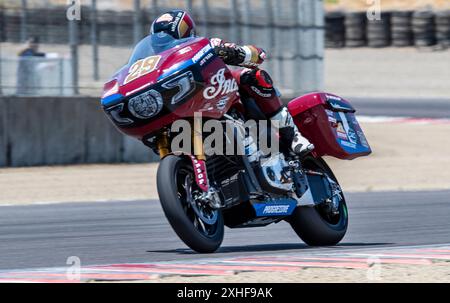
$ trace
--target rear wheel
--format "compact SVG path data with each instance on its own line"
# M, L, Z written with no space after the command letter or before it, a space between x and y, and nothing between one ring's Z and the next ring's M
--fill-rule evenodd
M183 242L192 249L201 253L210 253L216 251L220 246L222 242L224 234L224 223L222 214L219 210L215 210L205 203L202 203L198 198L201 192L196 183L191 161L184 157L169 155L162 160L158 169L157 176L157 186L159 196L163 210L169 222L174 230Z
M288 220L294 230L301 239L307 244L313 246L328 246L335 245L340 242L345 235L348 224L348 213L345 199L341 190L337 201L338 206L333 207L328 203L322 203L313 207L297 207ZM337 180L333 173L323 159L319 159L312 157L306 157L303 162L304 169L326 174L337 185L339 185Z

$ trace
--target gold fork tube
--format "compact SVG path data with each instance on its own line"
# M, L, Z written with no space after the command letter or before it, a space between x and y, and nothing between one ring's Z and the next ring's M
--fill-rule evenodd
M165 131L158 136L157 142L157 146L159 151L159 155L161 159L168 155L170 151L169 150L169 142L168 133Z
M206 157L204 153L203 143L202 130L202 117L195 114L194 117L192 136L193 141L194 153L196 156L198 160L206 160Z

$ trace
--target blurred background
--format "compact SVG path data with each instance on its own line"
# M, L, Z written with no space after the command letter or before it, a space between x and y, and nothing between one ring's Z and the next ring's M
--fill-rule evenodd
M126 63L135 43L147 34L154 18L166 10L180 8L190 11L196 20L199 36L219 37L233 42L258 45L266 50L269 57L262 67L269 71L286 101L294 97L311 91L324 90L349 98L365 114L407 114L399 110L418 98L434 99L438 105L429 107L442 114L450 93L450 2L446 0L324 0L230 0L224 1L210 0L0 0L0 166L21 166L51 164L114 162L143 162L156 159L141 143L124 137L111 126L101 111L99 103L103 83L117 70ZM434 116L434 112L425 113L417 107L410 115Z

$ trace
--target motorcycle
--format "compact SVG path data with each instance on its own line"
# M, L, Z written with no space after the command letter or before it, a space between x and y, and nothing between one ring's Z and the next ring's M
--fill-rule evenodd
M264 226L286 220L303 241L312 246L326 246L338 244L347 232L348 214L345 197L337 179L323 158L325 155L348 160L371 154L371 149L355 116L355 110L347 100L332 94L319 92L307 94L291 100L287 107L301 133L315 145L315 149L306 156L298 157L282 145L279 151L268 155L262 154L247 131L222 132L227 143L240 145L242 153L224 154L207 154L204 147L205 135L201 128L209 119L243 125L255 110L250 102L242 102L236 77L240 73L230 69L215 53L207 38L193 37L177 40L166 34L158 33L146 37L137 44L127 64L121 69L105 84L101 102L103 110L118 129L125 134L139 139L161 157L157 173L157 187L161 205L168 221L181 240L194 251L202 253L215 252L220 246L224 236L224 226L231 228L255 227ZM192 146L182 152L173 147L177 133L173 126L180 120L186 121L191 130Z

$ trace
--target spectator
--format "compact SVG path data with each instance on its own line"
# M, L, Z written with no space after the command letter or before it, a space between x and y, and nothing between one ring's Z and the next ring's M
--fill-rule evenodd
M17 74L17 94L22 95L34 95L39 87L39 76L36 70L36 66L41 61L36 59L35 57L44 57L47 55L45 53L39 52L39 39L36 37L31 37L27 42L27 47L18 53L19 59Z

